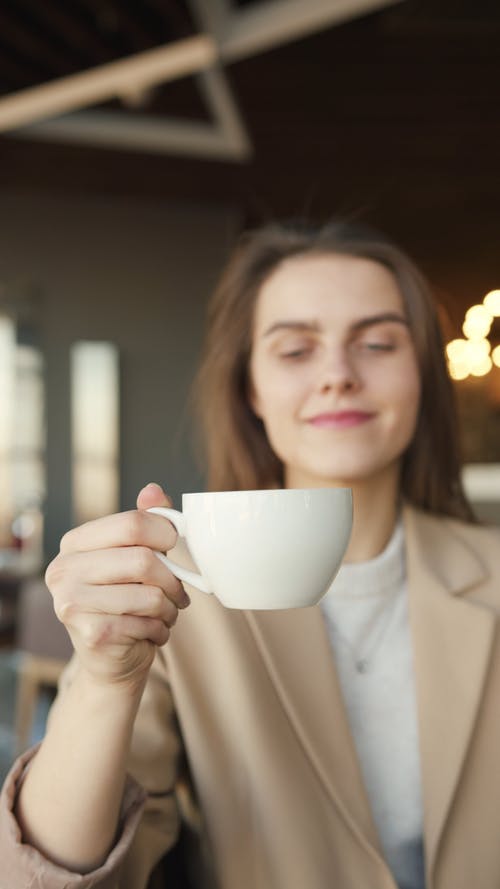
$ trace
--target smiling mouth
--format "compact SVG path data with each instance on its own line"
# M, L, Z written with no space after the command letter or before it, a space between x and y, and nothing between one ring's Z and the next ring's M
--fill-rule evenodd
M319 428L347 428L360 425L372 419L375 414L361 411L342 411L338 412L332 412L319 414L311 418L307 421L309 424Z

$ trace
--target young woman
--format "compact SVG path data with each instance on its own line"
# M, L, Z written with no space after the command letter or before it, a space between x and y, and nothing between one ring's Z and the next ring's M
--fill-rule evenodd
M238 889L491 889L500 882L499 806L500 678L497 619L500 606L499 531L475 526L461 487L453 401L435 309L417 269L397 247L375 233L336 223L314 231L298 226L270 226L242 238L209 308L207 340L197 386L211 489L349 485L354 491L354 527L343 567L319 607L279 612L248 612L225 609L213 598L190 589L191 605L183 588L152 551L173 549L177 535L168 521L145 510L170 502L158 484L141 490L135 511L100 519L67 533L46 577L57 611L76 647L41 747L17 762L4 789L0 841L3 880L9 888L145 889L164 854L187 835L189 876L194 886ZM167 868L161 886L172 889L174 881ZM177 543L173 559L190 559Z

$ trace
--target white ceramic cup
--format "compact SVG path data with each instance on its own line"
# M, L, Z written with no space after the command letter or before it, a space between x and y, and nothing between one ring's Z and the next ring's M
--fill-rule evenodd
M182 495L182 512L170 508L154 507L148 511L164 516L171 521L180 536L184 537L200 575L181 566L160 552L156 554L179 579L207 593L214 593L224 606L232 608L268 610L311 606L317 604L329 588L339 568L349 540L352 524L352 494L349 488L308 489L285 489L192 493Z

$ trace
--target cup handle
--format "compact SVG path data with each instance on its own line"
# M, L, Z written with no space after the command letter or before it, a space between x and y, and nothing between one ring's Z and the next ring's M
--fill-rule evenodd
M164 553L154 550L155 554L177 578L193 586L203 592L211 594L212 592L202 575L177 564L169 559ZM180 537L185 538L185 519L182 512L171 508L159 507L151 507L146 511L163 516L171 521Z

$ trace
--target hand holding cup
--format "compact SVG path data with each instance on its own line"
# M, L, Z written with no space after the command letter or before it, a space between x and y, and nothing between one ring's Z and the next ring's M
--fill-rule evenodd
M45 580L53 596L56 614L65 625L77 653L80 664L98 682L142 682L154 658L155 649L167 641L180 609L190 603L180 581L155 557L154 550L168 551L175 545L177 534L170 523L146 511L151 506L168 507L171 502L158 485L149 485L138 495L138 509L97 519L72 530L63 537L59 554L48 567Z

